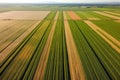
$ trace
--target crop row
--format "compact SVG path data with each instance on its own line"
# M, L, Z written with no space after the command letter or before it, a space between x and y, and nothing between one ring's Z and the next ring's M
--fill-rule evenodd
M0 70L0 79L4 80L9 79L32 79L34 75L34 73L36 69L37 65L39 61L40 56L46 41L48 36L53 23L54 22L49 20L45 20L41 22L27 37L12 51L8 56L0 65L1 69Z
M69 68L67 53L66 48L65 36L64 29L64 24L62 19L63 15L61 11L60 13L57 21L56 27L55 29L53 38L50 50L50 52L47 64L45 73L44 78L46 80L54 80L52 79L59 80L68 80L70 79Z
M107 80L111 79L114 80L118 80L120 77L120 69L119 71L120 64L119 59L120 61L120 57L119 53L118 53L108 44L98 35L92 30L91 29L90 27L83 22L77 21L69 21L70 27L73 34L73 36L75 40L76 45L80 54L80 58L82 62L84 70L85 70L86 76L87 79L94 80L100 79Z

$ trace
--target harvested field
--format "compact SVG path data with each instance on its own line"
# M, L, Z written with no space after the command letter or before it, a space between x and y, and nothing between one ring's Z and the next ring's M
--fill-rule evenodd
M69 11L67 12L69 16L70 16L72 20L81 20L81 19L76 13L72 11Z
M50 11L10 11L8 12L0 13L0 19L5 20L42 20L47 16Z
M109 17L113 19L120 19L120 17L109 14L103 12L95 11L94 12L99 14L105 16Z

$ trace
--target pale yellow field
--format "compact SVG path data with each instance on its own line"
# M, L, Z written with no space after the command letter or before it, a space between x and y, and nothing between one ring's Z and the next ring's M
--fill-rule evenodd
M6 19L4 20L8 19L6 20L12 19L17 20L15 19L20 20L43 20L47 15L50 11L10 11L8 12L0 13L0 19Z

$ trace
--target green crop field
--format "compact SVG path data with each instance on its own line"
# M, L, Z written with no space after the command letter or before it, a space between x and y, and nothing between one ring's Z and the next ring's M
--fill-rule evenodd
M24 4L19 4L18 6L14 4L15 5L7 5L10 7L4 7L4 8L0 6L0 44L0 80L120 80L120 6L91 6L69 5L47 5L49 4L43 5L27 4L27 6ZM26 18L22 17L23 14L20 14L20 11L26 13L26 11L31 11L30 15L26 15L25 14ZM33 16L32 12L34 12L37 14ZM16 17L17 13L18 15L19 18ZM39 14L36 12L39 10Z

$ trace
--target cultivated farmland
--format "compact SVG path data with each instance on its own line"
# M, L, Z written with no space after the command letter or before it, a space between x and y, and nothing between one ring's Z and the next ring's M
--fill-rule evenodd
M119 12L106 10L99 11L100 10L94 9L96 10L84 11L77 10L77 11L72 10L70 11L59 10L49 11L11 11L0 13L0 69L0 80L119 80L120 78L120 23L120 19Z
M0 19L7 20L5 19L10 20L8 19L12 20L10 19L15 20L41 20L45 19L43 18L47 16L46 15L50 12L48 11L7 11L9 12L0 13Z

